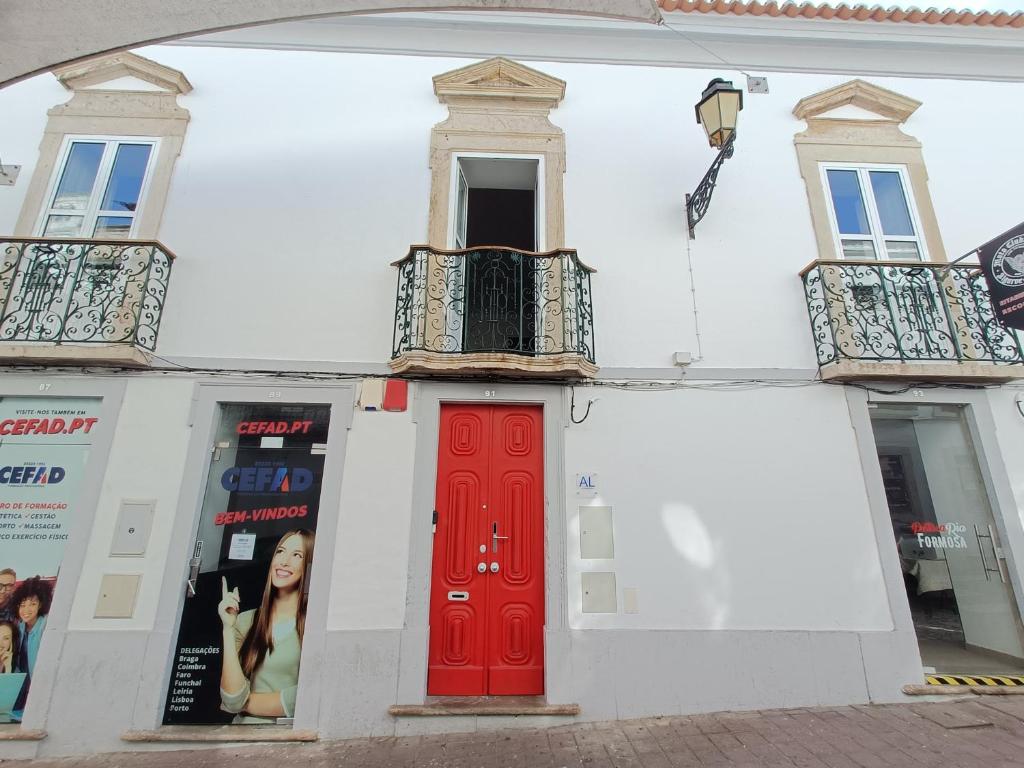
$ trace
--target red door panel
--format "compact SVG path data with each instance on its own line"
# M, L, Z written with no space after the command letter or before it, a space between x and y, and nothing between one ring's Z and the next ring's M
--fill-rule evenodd
M497 553L491 552L492 561L498 562L499 572L490 574L488 585L488 644L489 694L543 694L544 559L543 554L543 466L541 409L512 406L495 406L492 421L492 443L490 485L492 535L496 522L498 534L509 538L498 540Z
M439 445L436 507L438 518L433 550L428 680L428 693L432 695L484 695L486 691L485 656L485 618L482 612L485 606L486 575L476 571L481 557L478 547L486 534L486 523L479 516L488 485L489 431L490 415L486 407L463 407L454 412L443 406ZM469 593L470 600L449 600L449 592Z
M428 695L522 695L543 693L544 561L542 415L541 407L442 405L436 502L438 521L434 542L431 596ZM468 600L451 599L467 592ZM480 562L487 566L483 574L478 569Z

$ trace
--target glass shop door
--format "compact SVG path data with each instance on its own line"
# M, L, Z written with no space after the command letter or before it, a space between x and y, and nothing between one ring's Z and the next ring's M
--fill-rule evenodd
M298 691L298 677L330 417L330 405L222 403L219 407L199 525L191 552L190 568L164 712L164 725L291 725Z
M915 630L926 672L953 675L1024 674L1024 631L1008 574L1006 557L961 406L933 405L871 404L871 418L886 495Z

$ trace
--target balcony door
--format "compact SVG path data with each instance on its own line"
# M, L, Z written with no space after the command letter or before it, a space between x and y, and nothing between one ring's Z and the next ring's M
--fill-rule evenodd
M537 251L542 234L539 230L538 202L541 198L540 158L461 156L455 165L455 193L453 199L451 247L455 249L475 249L465 257L463 270L462 335L462 351L519 354L534 354L537 350L537 333L540 310L538 273L535 258L522 254Z

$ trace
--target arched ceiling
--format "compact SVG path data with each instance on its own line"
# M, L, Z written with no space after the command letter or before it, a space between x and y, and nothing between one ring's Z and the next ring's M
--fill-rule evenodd
M455 10L464 11L515 11L544 12L624 19L657 23L661 18L655 0L216 0L131 0L0 0L0 87L60 65L101 54L215 31L312 17L410 11Z

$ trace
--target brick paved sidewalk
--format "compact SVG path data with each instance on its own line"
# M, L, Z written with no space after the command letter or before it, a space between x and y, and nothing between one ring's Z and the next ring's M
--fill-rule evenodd
M551 728L394 738L363 739L334 742L109 755L80 759L5 762L9 768L167 768L176 767L286 768L293 765L308 768L662 768L709 766L797 766L801 768L870 768L888 766L1019 768L1024 765L1024 696L981 696L953 702L824 708L720 714L570 725Z

